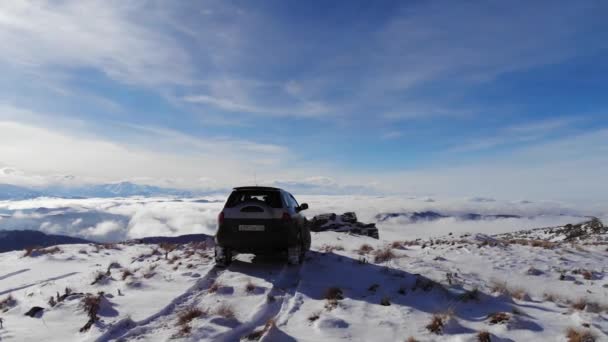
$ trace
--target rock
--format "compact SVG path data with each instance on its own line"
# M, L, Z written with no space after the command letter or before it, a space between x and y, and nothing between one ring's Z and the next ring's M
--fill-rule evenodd
M530 267L527 271L526 273L529 275L536 276L542 275L544 272L540 270L533 267Z
M39 318L41 317L44 310L44 308L36 306L33 306L29 311L25 313L25 315L34 318Z
M367 224L357 221L357 215L353 212L347 212L339 216L334 213L323 214L315 216L312 220L308 222L310 230L314 232L327 231L345 232L360 235L369 236L378 239L379 235L378 230L374 223Z
M343 214L340 217L343 222L351 223L355 223L357 222L357 218L356 213L352 212L347 212Z

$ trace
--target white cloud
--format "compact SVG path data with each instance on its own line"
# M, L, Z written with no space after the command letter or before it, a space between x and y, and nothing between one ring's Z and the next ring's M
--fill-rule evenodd
M157 8L150 3L127 1L28 1L0 1L0 38L4 46L0 59L14 66L40 72L64 70L75 70L79 68L94 68L119 81L147 85L188 83L190 79L190 56L174 39L161 29L157 24L162 21L163 8Z
M220 200L213 203L201 203L187 199L176 201L172 198L90 199L57 199L41 198L32 200L0 202L0 210L3 214L0 224L0 230L21 229L26 226L49 233L78 236L99 241L116 241L153 236L172 236L201 233L214 235L217 225L217 216L223 206L226 195L206 198ZM432 210L451 215L468 213L491 214L512 214L525 216L521 219L470 222L448 218L434 222L413 224L392 220L379 224L380 234L386 239L402 239L405 228L410 237L436 235L445 235L449 232L460 233L473 230L485 230L489 232L500 232L580 221L582 215L595 215L606 218L606 206L595 211L586 207L576 208L560 203L545 202L525 203L514 201L472 202L466 198L435 197L432 203L425 197L379 196L353 195L337 196L304 195L294 191L295 196L300 203L307 202L311 208L304 213L309 218L319 213L355 211L362 222L375 222L375 217L378 213L395 212L408 212ZM327 180L319 179L322 184Z
M386 192L396 188L414 193L479 196L518 199L545 199L586 201L588 205L598 201L604 201L608 188L605 171L608 167L608 147L605 143L608 139L608 130L600 130L563 138L550 142L529 146L511 153L488 157L467 163L455 161L450 163L438 164L431 168L400 172L388 172L380 176L383 180L381 186Z
M195 185L200 177L212 177L222 184L228 184L249 175L251 167L257 167L261 172L269 168L275 168L284 156L286 149L278 146L226 139L199 139L178 134L147 135L148 142L154 141L146 146L131 145L108 141L99 138L68 134L16 122L0 121L0 129L3 133L0 137L0 155L5 166L14 166L0 176L9 182L33 185L40 185L65 178L53 176L59 172L89 180L107 181L143 177L150 179L182 178L187 182L180 186ZM26 171L16 174L13 170L17 168ZM243 163L247 163L249 168L242 168ZM185 150L180 150L185 145Z
M78 233L84 236L92 239L98 241L114 241L119 240L123 238L124 229L123 225L119 222L115 221L102 221L97 224L93 227L90 227Z
M184 97L184 100L191 103L196 103L208 105L230 112L246 113L270 116L288 116L311 117L321 117L329 112L331 109L321 102L307 101L295 101L289 104L281 105L268 105L256 103L240 102L236 99L217 97L206 95L194 95Z
M398 12L378 35L383 53L377 55L377 62L385 69L380 80L389 87L407 89L418 83L440 78L457 78L473 82L491 79L502 73L524 69L534 66L561 61L580 53L573 41L578 35L591 32L593 20L601 20L594 12L596 6L579 3L569 3L565 6L549 6L545 3L533 3L525 2L525 6L513 4L487 4L425 3L420 5L406 6Z
M569 133L575 131L576 125L586 119L579 117L573 117L571 118L554 118L538 121L511 125L500 130L491 136L487 136L480 138L476 138L458 145L449 150L453 152L467 152L490 149L495 147L534 142L549 137L554 137L560 134Z

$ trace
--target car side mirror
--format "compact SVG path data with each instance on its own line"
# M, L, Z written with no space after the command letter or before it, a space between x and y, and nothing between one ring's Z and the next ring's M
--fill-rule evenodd
M309 207L307 203L302 203L298 208L298 212L305 210L307 210Z

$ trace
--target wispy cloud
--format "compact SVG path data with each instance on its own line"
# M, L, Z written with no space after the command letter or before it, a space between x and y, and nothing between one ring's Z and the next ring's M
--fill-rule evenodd
M521 104L522 112L492 115L502 103L479 97L480 88L513 79L518 86L529 81L520 75L533 69L596 56L606 38L605 2L531 2L467 4L448 2L403 2L354 10L349 1L314 12L297 10L287 12L280 5L257 6L248 2L88 1L0 1L0 39L3 43L0 70L6 77L0 80L0 166L24 170L25 174L4 175L23 180L33 174L45 175L33 183L45 182L52 175L69 175L89 179L180 179L182 185L211 184L218 187L252 179L255 172L264 173L269 182L287 178L291 184L310 185L310 174L334 178L337 187L383 184L386 191L443 187L468 194L466 184L478 184L480 191L514 193L518 175L540 193L533 179L543 173L559 175L562 182L575 177L581 188L596 193L579 174L600 179L595 169L578 170L570 165L569 158L581 158L590 164L605 167L602 159L590 153L601 153L597 136L588 139L573 114L564 110L562 118L547 119L551 109L536 113L536 108L551 108L550 99L539 99L539 106ZM427 172L424 158L447 154L463 155L476 168L442 167ZM510 152L498 157L512 161L501 169L494 169L495 160L476 159L480 151L498 151L501 146ZM558 174L533 162L543 154L529 152L536 148L554 156L549 162L560 170ZM396 154L406 133L414 153ZM593 111L602 111L602 99L589 104ZM414 169L403 177L397 176L405 165ZM578 148L557 144L572 138ZM543 188L553 195L556 182ZM440 149L451 143L455 146L446 153ZM337 26L335 16L340 13L343 22ZM393 179L379 171L390 169ZM607 122L598 119L597 131ZM295 11L303 17L290 17Z
M191 81L191 56L173 38L153 23L163 15L163 10L140 2L96 1L85 2L75 1L37 1L1 2L0 7L0 38L6 46L0 58L4 62L16 67L36 70L42 73L49 69L55 72L59 70L72 71L82 68L93 68L104 73L109 77L123 82L146 85L171 84L183 84Z
M42 185L42 183L54 183L57 179L52 175L58 173L77 176L90 181L111 181L140 177L159 180L170 178L182 179L183 183L175 186L195 186L199 185L197 180L204 176L218 181L219 185L232 185L233 180L247 178L255 167L261 171L276 169L287 156L285 147L227 138L200 139L177 132L167 130L148 128L139 131L139 137L129 143L121 143L96 137L86 138L82 132L77 134L63 133L22 123L7 121L0 121L0 129L5 133L0 138L0 152L5 169L1 178L13 180L14 183ZM17 166L28 173L41 176L27 177L21 173L11 172L11 166ZM138 139L148 142L139 144Z
M608 148L604 142L608 139L608 131L604 129L563 137L547 142L538 142L505 155L499 154L467 162L442 163L439 167L418 169L394 173L388 172L380 176L384 181L381 186L387 191L397 188L414 193L461 195L465 194L488 197L496 197L499 193L501 198L542 200L550 198L557 200L575 200L590 204L603 199L608 191L608 183L603 181L605 171L608 167Z
M535 142L551 136L554 137L564 133L574 131L578 124L586 120L580 117L570 118L553 118L545 120L512 125L499 130L495 135L473 139L458 145L449 150L453 152L468 152L492 149L493 148Z

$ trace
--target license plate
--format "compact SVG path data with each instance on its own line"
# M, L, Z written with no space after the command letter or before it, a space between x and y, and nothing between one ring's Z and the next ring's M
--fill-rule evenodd
M239 225L239 231L263 231L265 230L265 226L263 225Z

